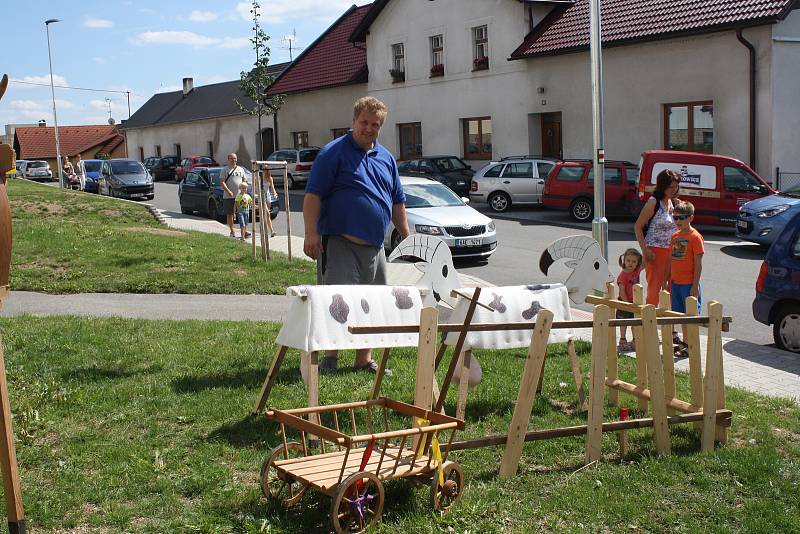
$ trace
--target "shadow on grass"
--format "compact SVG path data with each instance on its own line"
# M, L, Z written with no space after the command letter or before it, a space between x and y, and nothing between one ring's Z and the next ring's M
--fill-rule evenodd
M70 370L61 376L66 380L74 380L87 382L89 381L112 380L124 379L138 376L149 375L163 371L163 366L156 366L138 369L134 369L118 367L101 367L93 366L91 367L83 367Z
M206 437L206 441L213 442L224 442L239 448L265 445L264 449L268 450L280 443L279 426L271 422L263 415L255 415L249 414L240 419L224 424L209 433Z
M204 390L223 388L253 388L261 385L267 376L268 368L261 369L246 369L236 372L220 372L202 375L185 376L172 381L172 388L174 392L187 394L200 392ZM300 373L298 368L288 368L278 372L276 383L286 382L291 383L300 381Z

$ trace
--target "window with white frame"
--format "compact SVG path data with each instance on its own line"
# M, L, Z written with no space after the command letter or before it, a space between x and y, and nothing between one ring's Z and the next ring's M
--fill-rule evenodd
M488 27L485 25L472 27L473 47L473 66L475 70L479 70L488 68Z
M443 71L444 64L443 43L443 35L430 36L431 62L431 71L433 72L440 65Z
M405 72L404 51L404 43L397 43L392 45L392 60L393 70L397 72Z

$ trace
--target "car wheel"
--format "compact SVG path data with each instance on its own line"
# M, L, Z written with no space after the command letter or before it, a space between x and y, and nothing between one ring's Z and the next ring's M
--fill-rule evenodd
M593 204L591 200L584 198L580 198L573 201L569 209L571 218L579 222L585 222L591 220L593 216Z
M210 199L208 205L208 215L210 219L220 221L220 215L217 203L214 199Z
M785 304L777 313L773 326L773 335L776 346L781 349L797 353L800 353L800 305L796 304Z
M511 205L511 200L508 194L501 192L494 192L489 196L488 201L490 207L493 211L498 212L504 212L508 210Z
M291 174L287 174L288 189L292 190L296 188L296 183L294 179Z

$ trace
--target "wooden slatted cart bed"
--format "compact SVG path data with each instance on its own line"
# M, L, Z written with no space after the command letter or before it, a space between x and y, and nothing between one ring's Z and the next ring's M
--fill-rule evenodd
M332 497L331 520L336 532L360 532L379 520L384 504L384 481L405 477L430 486L430 501L435 509L444 512L457 501L463 490L464 476L460 465L447 460L455 431L464 429L463 421L391 399L382 397L367 401L290 410L271 409L265 413L268 418L280 424L282 443L270 452L262 465L261 485L264 496L281 501L287 507L297 503L309 486ZM287 428L299 432L299 441L288 441ZM366 434L358 434L357 418L369 428ZM390 424L399 420L407 424L399 430L390 430ZM320 424L302 418L313 414ZM446 445L440 445L442 436L447 436ZM342 432L347 426L352 434ZM322 424L326 418L330 425Z

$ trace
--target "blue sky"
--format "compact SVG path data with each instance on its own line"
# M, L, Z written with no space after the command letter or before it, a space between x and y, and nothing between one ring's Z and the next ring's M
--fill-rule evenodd
M240 72L252 66L254 54L248 39L251 34L250 2L233 0L2 0L4 11L11 14L4 21L3 43L0 54L0 73L6 72L12 81L0 105L0 134L8 123L37 123L40 118L53 125L45 20L58 17L62 22L49 25L55 85L112 90L131 91L131 114L155 93L180 89L182 77L193 77L195 86L238 79ZM293 56L297 58L298 48L309 45L352 4L364 5L369 0L261 0L261 25L270 38L270 64L289 60L288 41L284 38L296 32ZM109 116L107 98L111 98L111 114L118 122L128 117L126 94L79 91L55 88L59 125L105 124ZM23 85L12 80L49 84L45 86Z

